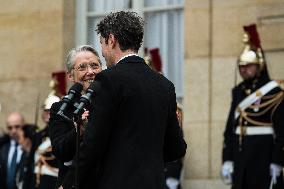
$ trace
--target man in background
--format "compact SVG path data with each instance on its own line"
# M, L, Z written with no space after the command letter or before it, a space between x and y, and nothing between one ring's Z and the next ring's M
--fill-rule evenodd
M19 129L24 125L24 120L23 116L19 113L18 112L14 112L10 114L9 114L6 120L7 130L8 136L9 134L9 139L3 144L0 150L0 188L3 189L14 189L15 185L15 179L16 171L17 167L21 160L22 156L22 150L18 142Z
M164 168L166 180L166 188L164 189L182 189L181 183L183 178L182 179L183 165L183 158L180 158L175 161L169 162L165 164L165 170ZM181 104L177 104L177 109L176 113L179 124L183 132L183 111L182 106Z
M165 167L164 169L166 182L165 189L181 189L182 176L183 164L183 158L182 158L175 161L165 163ZM149 50L150 54L148 54L148 48L145 48L145 55L144 59L146 64L153 70L158 73L162 74L162 63L158 48L151 49ZM183 132L183 114L182 105L178 103L177 104L177 109L176 114L178 121L180 127Z
M17 168L17 170L15 178L17 189L34 189L35 187L34 166L34 157L35 149L36 149L38 145L36 137L36 132L37 126L32 124L24 124L19 130L18 138L18 142L21 147L23 151L22 159Z

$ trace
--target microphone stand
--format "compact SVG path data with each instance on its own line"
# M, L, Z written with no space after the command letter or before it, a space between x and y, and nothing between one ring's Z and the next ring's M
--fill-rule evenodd
M79 111L77 114L77 111L74 115L74 122L76 123L75 127L76 131L76 152L75 157L76 161L75 170L75 189L79 189L79 159L80 143L80 135L81 127L83 123L82 118L81 120L81 115L82 115Z

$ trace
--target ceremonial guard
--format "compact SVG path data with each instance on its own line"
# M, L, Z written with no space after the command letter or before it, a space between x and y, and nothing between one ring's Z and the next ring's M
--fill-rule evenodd
M234 87L232 91L232 101L224 135L222 177L227 184L232 184L232 189L284 189L282 168L284 161L284 94L280 81L271 80L269 76L265 59L255 24L244 27L245 34L243 40L245 47L238 60L239 73L243 79L241 83Z
M144 59L146 64L153 70L159 73L162 73L162 63L160 55L159 51L160 52L159 48L155 48L151 49L145 48L145 55Z
M166 181L165 189L182 189L181 184L183 177L182 173L183 171L183 158L182 158L172 162L166 162L164 168L165 179ZM144 59L146 64L153 70L161 74L162 74L162 63L159 51L159 48L149 49L149 54L147 47L145 50L145 55ZM176 113L179 124L182 130L183 128L183 109L181 104L177 103L177 109Z
M65 72L53 72L52 75L52 79L49 85L52 90L47 97L44 102L43 106L42 119L47 126L39 132L38 131L38 136L41 142L37 149L35 153L35 169L34 171L36 175L36 180L35 184L37 189L44 189L55 188L58 175L58 161L52 153L52 149L50 140L48 132L48 126L50 115L50 109L53 103L60 101L60 97L65 94L66 88L66 77Z

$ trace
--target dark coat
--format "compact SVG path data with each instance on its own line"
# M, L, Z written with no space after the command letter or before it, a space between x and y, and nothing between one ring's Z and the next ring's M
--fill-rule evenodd
M164 161L172 161L184 156L186 151L186 144L182 137L182 133L177 121L176 112L176 99L174 85L162 75L151 70L145 63L143 59L137 56L131 56L122 60L115 66L103 71L96 76L96 80L101 84L101 88L95 95L93 106L94 110L91 112L89 120L80 149L79 168L79 181L81 189L87 188L106 189L163 189L165 186ZM64 183L64 189L69 189L74 182L74 166L69 173Z
M179 182L177 186L177 189L181 189L181 175L183 166L183 162L182 159L178 159L178 160L171 162L166 163L165 166L165 170L164 168L165 174L165 176L166 180L171 178L175 179ZM167 187L166 185L166 189L169 189L168 185Z
M6 176L7 178L7 169L8 155L10 147L10 139L4 141L7 141L4 143L2 143L2 145L0 149L0 189L6 189L7 187ZM23 154L22 157L23 159ZM19 166L18 164L17 166Z
M224 135L223 162L229 160L234 162L233 184L232 189L250 189L254 188L261 189L268 189L271 180L269 167L271 163L273 163L284 166L284 153L283 149L284 145L284 103L283 98L280 104L276 104L265 112L261 108L257 111L265 113L250 118L256 121L268 123L272 123L274 129L275 135L244 135L241 140L241 145L239 142L239 135L235 135L235 130L239 124L239 117L236 121L234 118L234 113L238 104L249 95L245 93L245 90L249 89L253 92L270 81L268 78L260 78L255 82L244 82L235 87L232 91L232 103ZM260 104L267 102L267 98L272 95L279 94L282 90L278 87L271 91L262 98L261 99ZM283 175L281 174L274 189L279 188L279 189L284 187L283 182ZM243 120L241 124L248 127L251 126L259 126L247 120ZM253 109L248 107L245 111L249 113L258 113Z
M6 179L7 175L7 166L8 156L10 145L10 140L7 140L4 144L3 142L0 150L0 188L2 189L6 189L7 187Z
M9 135L5 134L1 136L0 139L0 151L2 147L2 146L6 144L8 141L9 143L9 139L10 141Z
M76 134L75 127L73 121L71 121L57 114L57 113L61 106L63 102L61 101L53 104L50 110L49 131L49 136L51 141L52 147L52 151L58 161L59 173L58 172L57 187L59 187L62 183L64 178L69 168L69 167L64 165L64 162L70 162L74 158L76 151ZM75 108L72 104L65 109L64 114L72 120L72 114L75 109ZM73 100L77 102L78 99Z
M35 144L34 142L30 153L23 152L23 155L21 160L17 168L16 179L16 185L21 184L22 188L23 189L35 189L35 181L34 166L34 162Z

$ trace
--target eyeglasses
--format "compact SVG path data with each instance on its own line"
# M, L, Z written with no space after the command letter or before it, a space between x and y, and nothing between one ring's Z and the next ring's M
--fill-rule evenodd
M9 131L13 129L18 129L22 126L18 125L13 125L15 126L7 126L7 128Z
M75 69L79 71L85 71L89 68L88 67L92 70L96 70L100 68L100 65L96 63L92 63L88 64L87 63L83 63L81 64L77 67L72 68Z

